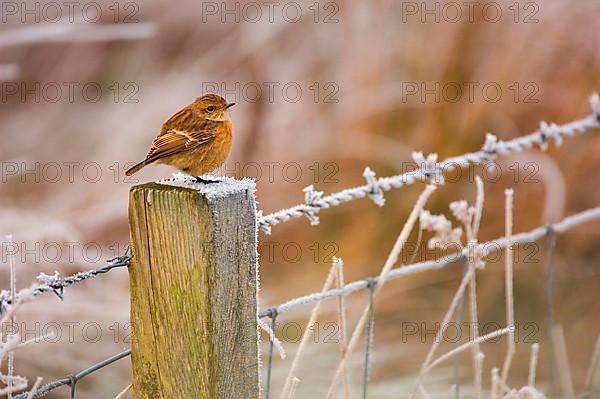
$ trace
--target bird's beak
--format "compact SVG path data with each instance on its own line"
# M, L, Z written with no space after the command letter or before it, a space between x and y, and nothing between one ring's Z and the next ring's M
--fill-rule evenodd
M226 105L225 109L226 109L230 108L236 104L234 103L230 103Z

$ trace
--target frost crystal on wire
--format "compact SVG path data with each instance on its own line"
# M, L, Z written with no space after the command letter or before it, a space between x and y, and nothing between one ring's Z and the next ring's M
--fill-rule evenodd
M370 189L368 196L377 205L381 207L385 205L385 199L383 195L383 191L379 185L376 176L375 172L373 171L367 166L363 173L363 177L365 178Z
M482 149L482 150L485 155L488 159L494 158L497 154L497 147L498 139L494 134L490 133L486 133L484 146L483 144Z
M55 282L59 280L59 272L55 271L53 275L48 275L42 272L41 271L37 277L36 275L36 279L42 284L46 285L50 285Z
M308 217L310 221L313 226L319 224L319 217L315 214L320 210L321 206L318 202L322 199L323 192L314 190L314 186L311 185L304 188L303 191L305 194L305 204L308 208L303 210L303 213Z
M427 157L424 157L423 153L419 151L420 152L413 152L412 155L413 160L419 167L418 171L421 180L429 180L433 184L444 184L444 178L438 165L437 162L438 155L435 153L428 154Z
M42 272L35 278L44 285L51 287L55 284L60 281L59 272L55 271L53 275L48 275ZM63 300L63 286L58 288L52 288L52 291L57 295L59 299Z
M563 143L563 140L560 127L554 123L549 124L544 121L540 121L540 130L543 136L547 139L552 139L558 147ZM547 146L541 146L545 150Z

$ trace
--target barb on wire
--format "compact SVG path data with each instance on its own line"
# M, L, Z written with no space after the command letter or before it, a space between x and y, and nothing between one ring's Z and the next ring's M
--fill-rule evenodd
M493 134L487 133L485 142L480 151L461 155L437 163L437 154L430 154L426 157L421 153L417 152L413 153L413 159L418 165L417 169L398 175L376 179L374 174L370 169L366 169L363 175L367 180L367 184L358 187L350 188L325 196L311 186L305 188L305 203L265 215L258 213L258 226L265 234L270 234L271 227L280 223L303 216L308 216L313 225L318 223L317 213L321 210L325 209L368 196L379 205L383 205L383 192L391 189L413 184L418 181L429 181L436 184L443 184L443 172L450 172L458 168L463 168L488 162L498 157L536 147L545 150L550 139L557 145L561 145L564 138L584 133L592 129L600 127L600 98L597 93L589 98L593 113L583 118L561 125L551 123L541 122L539 129L532 133L507 141L500 141Z
M496 251L506 248L509 243L505 236L491 241L474 245L474 248L466 248L461 251L429 261L420 262L392 269L389 273L386 280L391 280L415 273L442 268L469 255L469 251L475 251L485 257ZM372 278L374 284L378 284L378 277L372 277L367 279L355 281L347 284L342 289L333 289L296 298L274 307L259 312L259 317L263 318L269 316L275 309L279 315L299 306L333 297L344 296L357 291L368 288ZM552 226L554 233L560 234L580 224L600 218L600 205L567 217ZM537 241L546 235L548 227L544 226L527 232L512 235L510 239L510 245L518 245Z
M375 172L373 171L367 166L363 172L363 176L366 180L367 184L370 188L369 194L369 198L377 205L381 207L385 205L385 199L383 194L383 190L379 187Z
M100 268L73 274L64 278L59 278L58 272L51 276L41 273L37 278L41 284L33 287L31 290L34 296L47 292L54 292L62 301L64 288L78 282L94 278L100 274L104 274L116 268L129 266L132 257L128 247L124 254L107 260L107 265ZM3 290L0 293L0 314L4 313L7 307L13 303L10 292ZM17 294L16 300L19 299Z

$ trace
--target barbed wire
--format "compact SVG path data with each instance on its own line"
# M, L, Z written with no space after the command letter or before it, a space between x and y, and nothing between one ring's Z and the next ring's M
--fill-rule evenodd
M71 390L70 395L71 399L75 399L75 392L76 384L79 380L92 373L123 358L127 357L131 354L131 350L129 349L112 356L89 367L77 373L49 383L32 393L32 395L27 392L14 396L13 399L34 399L39 398L45 395L49 392L62 386L70 386Z
M107 260L107 265L100 268L73 274L64 278L59 278L57 273L51 276L41 273L37 279L43 283L33 287L30 291L36 296L48 292L54 292L62 301L64 288L76 283L86 280L94 278L100 274L104 274L116 268L129 266L132 257L128 247L124 254ZM0 314L5 313L7 306L12 305L12 299L9 291L3 289L0 293ZM18 302L18 293L15 299Z
M539 227L531 231L513 235L508 239L504 237L465 248L461 251L429 261L419 262L399 267L390 271L386 280L393 280L404 276L435 269L440 269L449 264L469 256L469 251L478 251L481 256L485 257L496 251L507 247L510 241L510 245L516 245L534 242L543 237L550 231L554 233L562 233L580 224L600 218L600 205L567 217L555 224ZM368 288L370 284L378 284L378 277L372 277L360 280L345 284L343 288L330 290L298 297L279 305L259 312L259 318L269 317L273 314L280 315L296 307L333 297L344 296L354 292Z
M412 184L418 181L430 181L436 184L444 184L443 172L450 172L458 168L465 168L471 165L477 165L494 160L499 157L535 147L545 150L550 140L560 147L564 138L582 134L592 129L600 127L600 98L597 93L590 97L590 103L593 113L583 118L561 125L542 121L538 130L527 135L506 141L499 141L495 135L490 133L486 134L486 140L480 151L449 158L441 162L437 163L437 154L430 154L426 157L420 152L413 152L413 159L419 167L412 171L397 175L377 179L374 172L368 166L362 175L367 179L367 184L323 196L323 192L314 190L312 185L304 188L305 198L304 203L263 216L260 210L258 216L258 227L268 235L271 231L271 227L294 218L304 216L308 217L312 225L319 224L318 211L361 198L370 197L377 205L382 206L385 200L382 192Z
M367 182L365 185L347 189L325 196L311 186L304 188L305 198L304 203L263 216L259 211L257 215L257 227L269 234L272 226L300 216L307 216L312 224L319 224L317 213L321 210L357 199L368 197L381 207L386 202L382 192L421 181L429 181L436 184L444 184L443 173L493 160L501 156L535 147L545 150L550 140L559 146L565 137L570 137L600 127L600 97L596 94L590 98L593 114L562 125L541 123L538 131L509 141L499 141L496 136L488 133L481 151L460 155L437 163L437 154L424 155L419 152L413 153L413 159L418 167L413 171L389 177L377 178L372 170L367 167L363 174ZM429 270L440 269L458 260L467 258L471 251L478 251L481 256L485 257L494 252L509 246L534 242L547 235L562 233L580 224L600 218L600 207L595 207L567 217L556 224L539 227L530 231L466 247L461 250L434 260L414 263L394 269L387 275L386 281ZM34 296L53 291L62 301L65 288L82 281L95 278L116 268L129 266L132 257L128 249L124 254L108 260L106 266L60 278L57 271L54 275L39 274L38 280L41 284L30 288ZM344 296L363 289L372 289L379 282L376 276L346 284L341 288L315 293L292 299L282 304L259 312L258 318L271 317L274 324L276 316L299 306L320 301L328 298ZM72 375L49 383L32 393L21 393L13 399L38 398L57 388L67 385L71 387L71 398L75 398L76 383L86 376L131 354L131 350L125 350ZM369 350L373 329L372 320L367 335L367 349L363 379L363 392L366 392L369 369ZM19 298L11 298L10 292L2 290L0 294L0 315ZM271 358L269 360L268 386L270 381ZM271 347L268 356L273 356Z
M452 171L458 167L466 167L495 159L499 156L508 154L537 146L544 150L551 139L556 145L560 145L564 137L584 133L591 129L600 127L600 96L594 93L589 100L594 114L562 125L550 124L542 121L538 130L528 135L504 142L499 140L492 134L488 133L481 151L453 157L437 163L437 154L430 154L426 157L420 152L413 153L413 158L417 164L422 166L414 170L403 174L376 179L374 172L367 166L363 174L367 181L366 185L346 189L323 197L323 192L317 191L311 186L305 188L305 203L301 204L263 216L260 210L257 215L257 227L270 235L271 227L280 223L303 215L308 217L312 224L318 224L319 220L316 213L323 209L368 196L379 206L383 206L385 202L383 192L421 181L432 181L438 184L443 183L442 171ZM107 260L108 265L97 269L78 273L61 279L57 274L50 276L43 274L37 277L45 283L33 288L33 294L37 295L47 292L53 292L62 300L64 288L78 282L93 278L115 268L128 266L131 259L128 248L124 255ZM8 291L4 290L0 292L0 313L1 315L12 302Z

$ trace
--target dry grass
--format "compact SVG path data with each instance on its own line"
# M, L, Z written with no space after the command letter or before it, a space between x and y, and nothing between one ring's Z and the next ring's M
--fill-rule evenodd
M506 140L535 129L540 119L561 122L580 116L600 72L600 60L596 42L600 5L597 1L539 0L538 23L463 21L458 23L403 21L400 7L396 2L339 3L338 24L313 23L311 15L297 23L221 23L216 18L200 24L201 12L197 2L186 0L174 5L154 0L138 3L137 20L156 23L159 32L153 38L122 41L43 43L1 48L0 65L18 65L17 84L98 82L105 92L98 103L85 102L79 93L74 102L23 101L13 96L0 104L0 158L4 164L40 170L54 162L61 165L62 177L55 182L32 175L10 175L4 166L0 192L0 233L14 233L15 240L42 254L39 261L32 255L17 259L18 287L26 287L39 272L65 274L96 267L105 259L120 254L128 240L127 193L133 181L124 180L125 163L141 158L161 122L202 92L204 82L227 82L228 88L253 82L298 82L305 93L297 103L283 101L280 91L273 101L239 98L233 115L237 133L227 170L238 176L256 174L255 164L262 165L258 188L260 207L268 212L301 201L301 189L310 184L326 192L363 182L359 175L367 163L381 176L406 170L411 149L440 153L442 158L479 148L487 130ZM399 224L411 210L417 187L386 196L386 208L375 210L370 201L359 201L324 216L317 230L301 219L282 226L261 242L261 304L265 307L319 288L333 254L344 258L346 282L377 273ZM58 342L20 349L15 367L32 381L40 374L47 381L69 374L128 346L128 283L125 271L116 272L68 291L64 303L49 295L18 313L20 322L61 325L63 335ZM600 203L600 157L600 138L596 135L576 139L548 152L515 156L498 163L504 172L497 180L485 177L488 201L478 236L481 241L503 234L502 192L508 187L515 187L514 231L523 231ZM402 297L401 302L383 300L377 308L378 332L372 374L373 394L384 397L392 382L416 374L430 344L410 341L387 352L380 351L383 342L398 342L403 321L432 324L442 318L459 277L458 268L409 278L388 287L381 297ZM556 319L563 323L574 387L584 387L589 354L599 329L597 294L600 281L595 265L600 259L597 229L595 225L578 229L558 241ZM534 335L541 345L536 384L548 385L548 334L543 313L545 289L538 278L544 271L543 247L532 247L515 254L515 323L539 326ZM497 82L506 94L495 104L479 96L457 102L403 99L403 82L460 82ZM482 323L502 319L504 290L498 282L501 268L493 265L477 275L478 315ZM131 382L125 361L78 384L78 398L112 397L119 388ZM431 212L440 213L450 201L470 196L474 181L465 173L430 202ZM338 103L315 102L310 86L318 81L322 97L331 92L323 85L334 82ZM512 374L525 386L529 361L522 356L512 360ZM282 178L282 164L297 162L303 170L299 180ZM153 180L171 173L165 166L144 169L138 181ZM84 338L83 327L97 322L104 333L96 343ZM506 351L493 347L486 351L485 365L500 364ZM296 242L303 254L293 263L283 256L282 247ZM311 370L313 375L336 367L338 351ZM137 103L123 103L130 81L138 88ZM538 88L534 103L524 103L528 81ZM94 164L83 178L83 166L92 161L101 167L102 177L96 182ZM296 398L305 397L308 378L297 385ZM11 20L0 28L0 33L24 26ZM50 243L58 243L63 255L56 261L51 249ZM440 370L443 388L451 385L449 373ZM516 82L521 86L519 102L509 87ZM110 87L116 82L121 89L117 103ZM271 181L268 176L270 162L279 163ZM8 287L8 273L2 270L0 286ZM499 1L508 16L512 1ZM68 177L70 162L77 162L72 179ZM363 297L347 299L348 310ZM68 243L78 243L70 260ZM71 340L67 323L77 323ZM114 23L108 10L102 23ZM516 343L517 353L531 344ZM422 250L418 259L435 255ZM100 1L105 11L114 2ZM417 243L413 234L406 246Z

